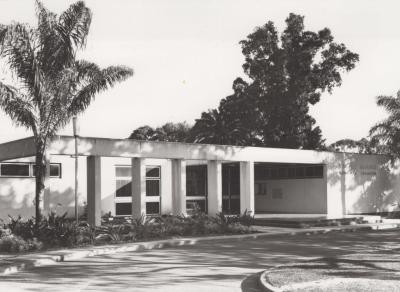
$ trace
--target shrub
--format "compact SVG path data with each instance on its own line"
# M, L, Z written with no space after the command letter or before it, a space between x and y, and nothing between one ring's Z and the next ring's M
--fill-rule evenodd
M4 226L11 230L12 234L20 237L25 240L32 240L35 238L43 243L47 246L72 246L76 244L77 237L79 232L76 223L65 217L68 214L66 213L59 217L55 212L51 212L48 217L44 217L43 216L37 227L35 224L34 219L30 219L26 221L22 221L22 219L19 215L17 218L10 217L10 222Z
M143 215L139 218L137 218L132 221L132 227L135 232L135 239L137 240L150 239L148 238L158 237L157 234L156 229L160 230L160 228L156 228L157 219L151 217L147 217Z
M0 251L3 252L21 252L26 251L39 250L43 248L43 243L37 240L38 239L29 240L25 240L22 238L18 236L12 234L10 235L6 235L1 237L0 240Z
M131 241L135 239L136 235L136 233L132 225L128 224L112 225L114 224L107 224L102 226L95 229L96 235L97 233L96 240L101 242L102 241L115 242Z
M220 213L215 216L210 216L196 209L191 216L180 216L164 215L160 217L149 217L143 216L134 220L110 220L99 227L92 227L84 221L78 224L66 217L66 213L60 216L53 212L47 217L43 217L37 227L34 223L33 218L23 222L21 217L14 218L10 217L10 222L0 229L0 251L11 251L15 252L33 250L52 247L69 247L78 245L112 243L153 239L158 239L176 236L188 236L222 234L238 234L249 233L253 231L250 227L253 217L246 212L242 215L234 216L230 216Z

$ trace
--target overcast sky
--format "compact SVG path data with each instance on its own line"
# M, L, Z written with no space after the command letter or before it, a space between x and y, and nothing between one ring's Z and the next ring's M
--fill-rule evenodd
M321 100L311 111L328 142L333 142L342 138L357 139L367 135L370 126L386 116L375 104L375 97L381 94L394 95L400 87L400 22L398 1L351 1L293 0L267 1L245 0L241 1L227 0L173 0L163 1L141 0L89 0L85 3L92 9L93 19L87 47L81 57L104 66L118 64L130 65L135 71L135 76L98 96L89 108L80 118L82 136L125 138L137 127L144 125L157 126L169 121L175 122L186 121L190 124L205 110L217 107L220 99L232 93L232 83L235 78L244 75L241 66L244 60L238 42L243 39L257 27L272 19L280 31L284 26L284 20L291 11L305 16L306 29L317 30L327 27L331 29L336 41L345 43L348 48L360 55L360 60L355 69L343 76L343 84L330 95L324 95ZM35 24L34 0L0 0L0 23L7 24L12 20ZM30 132L14 126L9 118L0 112L0 143L28 136ZM66 9L74 1L44 0L45 6L58 13ZM69 125L60 133L71 134L73 128Z

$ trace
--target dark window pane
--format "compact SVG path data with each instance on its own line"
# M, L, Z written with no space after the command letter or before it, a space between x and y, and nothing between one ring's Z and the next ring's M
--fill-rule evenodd
M320 178L324 177L323 176L323 166L315 166L314 169L314 176Z
M304 176L304 167L296 167L296 178L303 178Z
M147 167L146 170L146 177L149 178L159 178L160 176L160 168L158 167Z
M222 200L222 209L223 213L228 214L239 214L240 212L240 199L233 198L229 199L227 198Z
M160 212L160 206L159 202L147 202L146 205L146 214L159 214Z
M186 205L187 213L190 214L194 214L192 213L196 210L203 212L206 212L206 200L188 200L186 201Z
M61 177L61 164L57 163L53 163L55 164L50 164L50 177ZM35 177L36 175L36 164L32 164L32 176Z
M279 168L278 171L278 177L279 179L283 179L287 178L288 174L287 175L288 169L286 168Z
M146 196L159 196L160 194L160 181L158 180L146 180Z
M128 216L132 214L132 203L116 203L116 215L123 215Z
M238 195L240 194L240 173L239 164L223 164L222 167L222 192L223 196Z
M50 164L50 177L61 177L61 165L59 164Z
M265 179L264 176L264 167L263 167L260 165L255 165L254 170L254 174L255 180L260 180Z
M306 177L313 177L314 175L313 169L315 168L312 167L306 167Z
M278 177L278 169L276 168L271 168L271 178L273 179L277 179Z
M291 167L291 168L288 169L288 177L291 178L295 178L296 176L296 168Z
M131 177L131 167L127 167L117 166L115 169L116 173L115 171L116 177Z
M207 194L207 166L205 165L194 165L190 166L187 166L186 171L186 186L187 192L186 196L206 196Z
M271 179L271 168L265 168L264 173L265 179Z
M230 213L233 214L240 214L240 199L231 199L230 207L231 207L230 209Z
M28 177L29 175L29 165L27 164L1 164L1 175L4 176L24 176Z
M131 187L132 185L130 180L116 180L116 197L128 197L132 195L132 189Z

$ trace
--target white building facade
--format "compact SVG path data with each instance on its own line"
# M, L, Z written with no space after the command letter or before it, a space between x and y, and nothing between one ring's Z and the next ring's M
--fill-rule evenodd
M161 142L78 137L78 192L79 214L83 213L83 206L87 205L88 221L92 224L100 224L102 215L139 217L143 215L186 214L198 208L209 214L223 213L236 214L247 211L257 215L266 213L321 214L331 218L352 214L367 214L391 211L400 200L399 169L389 163L389 158L383 155L372 155L304 150ZM34 216L34 203L35 185L34 162L35 147L33 137L0 144L0 219L20 215L25 218ZM74 137L58 136L50 143L46 154L49 172L46 177L46 187L42 205L45 214L54 211L60 214L67 212L69 216L74 216L75 198L75 160Z

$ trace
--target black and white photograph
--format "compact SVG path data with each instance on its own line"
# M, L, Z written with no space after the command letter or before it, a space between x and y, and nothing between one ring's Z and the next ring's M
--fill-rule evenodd
M392 0L13 0L0 0L0 292L84 292L89 291L180 292L400 292L400 2Z

